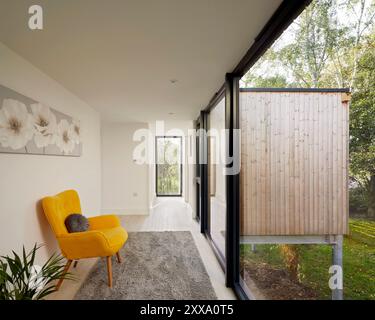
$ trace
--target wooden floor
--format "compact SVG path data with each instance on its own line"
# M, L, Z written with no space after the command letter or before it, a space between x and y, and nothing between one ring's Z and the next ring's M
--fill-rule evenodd
M200 233L198 223L192 219L190 210L181 200L166 198L159 202L151 211L150 215L121 216L122 224L128 232L147 231L191 231L193 237L216 294L219 299L235 299L235 295L231 289L226 288L224 274L216 258L205 237ZM49 299L73 299L80 286L97 260L98 259L87 259L79 262L78 266L71 270L77 277L80 281L67 281L63 283L59 291L51 295Z
M189 212L189 208L181 199L165 198L158 202L152 210L150 215L144 215L122 216L121 219L126 230L130 232L145 231L185 231L190 230L196 223L191 217L191 213Z

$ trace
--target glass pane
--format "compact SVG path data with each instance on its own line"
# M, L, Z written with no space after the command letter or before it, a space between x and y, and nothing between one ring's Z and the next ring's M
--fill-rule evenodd
M157 195L160 196L178 196L182 194L182 178L181 174L182 166L181 162L182 156L182 137L157 137L156 142L156 157L157 161L156 166Z
M212 109L209 115L209 133L208 137L209 141L209 184L210 206L210 235L216 247L222 256L225 259L225 247L226 225L226 182L224 172L225 164L223 160L224 158L226 142L225 139L225 98L223 98L213 110Z

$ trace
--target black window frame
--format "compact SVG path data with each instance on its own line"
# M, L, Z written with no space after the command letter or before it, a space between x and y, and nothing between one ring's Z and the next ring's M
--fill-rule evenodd
M155 136L155 189L156 197L182 197L183 195L183 141L182 136ZM158 191L158 158L157 160L158 152L158 139L165 139L168 138L176 138L180 139L180 193L178 194L169 194L171 195L163 194L159 194Z

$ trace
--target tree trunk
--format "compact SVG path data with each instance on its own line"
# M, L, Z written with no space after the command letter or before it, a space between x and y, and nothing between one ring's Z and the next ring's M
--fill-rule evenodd
M287 268L292 279L297 282L301 281L299 279L299 266L300 256L299 251L297 245L287 245L283 244L285 245L280 245L281 253L282 253L284 262Z
M375 175L371 175L369 185L368 204L368 216L375 219Z

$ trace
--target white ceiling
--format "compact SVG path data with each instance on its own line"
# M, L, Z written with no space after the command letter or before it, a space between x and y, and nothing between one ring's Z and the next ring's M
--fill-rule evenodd
M212 96L224 82L224 74L232 70L246 52L255 38L282 1L280 0L100 0L0 0L0 41L9 47L100 112L105 120L118 122L141 121L152 121L158 119L194 119L202 108L206 106ZM28 7L33 4L41 4L44 10L44 31L30 31L27 25ZM172 84L170 79L177 79L178 83Z

